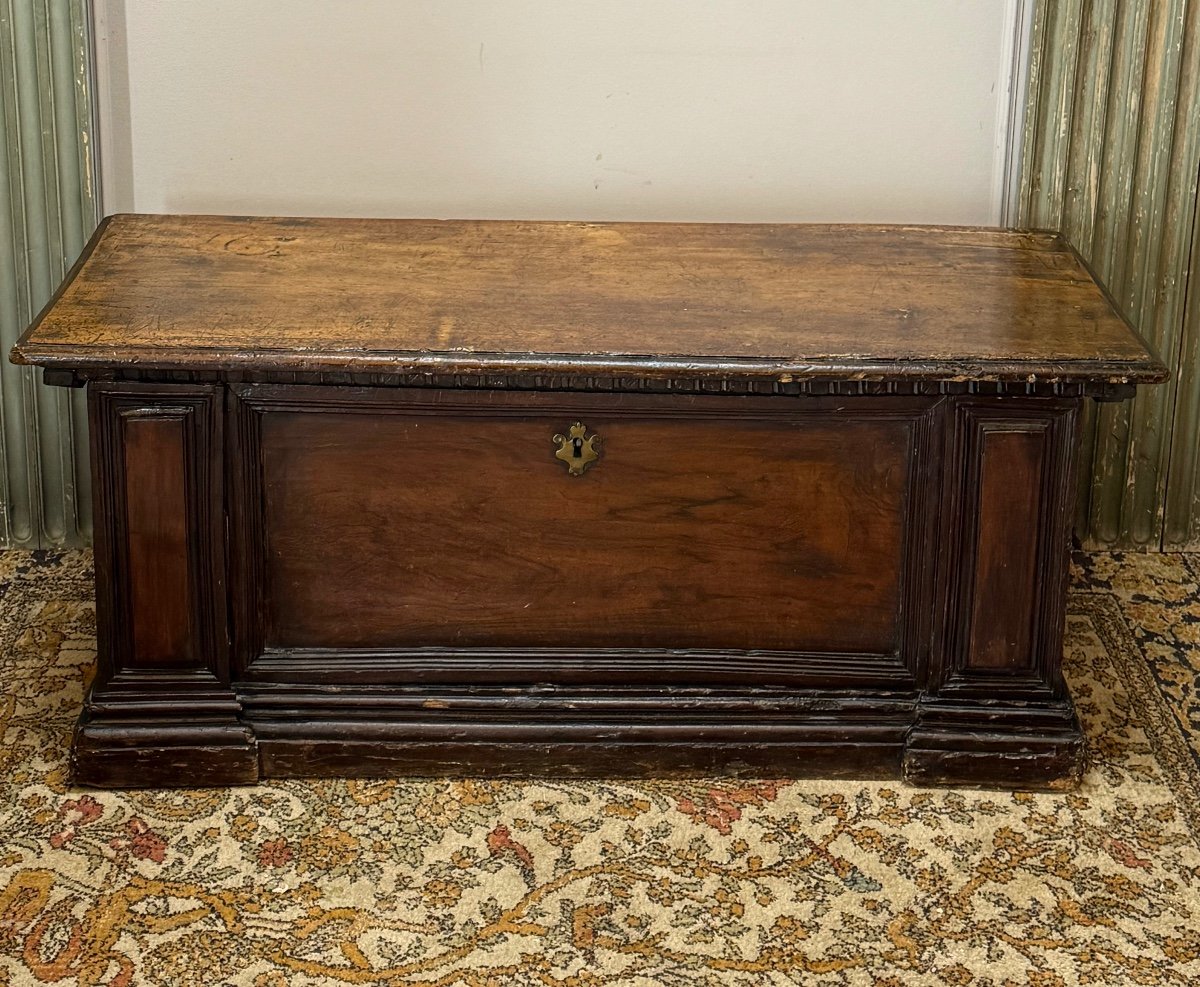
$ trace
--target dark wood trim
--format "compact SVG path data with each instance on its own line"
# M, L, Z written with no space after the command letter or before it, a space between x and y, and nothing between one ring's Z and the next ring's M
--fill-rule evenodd
M238 677L241 684L285 683L290 684L375 684L423 686L460 684L526 686L530 683L554 683L555 687L618 682L628 686L645 685L671 676L697 687L742 685L752 682L763 687L803 686L817 681L828 687L869 686L916 689L917 678L898 655L823 654L787 651L743 651L592 649L542 649L426 648L383 652L323 649L266 650L258 654Z
M687 395L639 393L588 394L549 390L534 391L382 388L260 384L230 384L229 390L242 404L260 412L375 414L454 415L483 417L520 416L531 413L600 413L613 416L646 416L683 419L705 418L774 421L797 420L817 414L836 419L845 407L844 395L810 395L804 402L780 402L766 395L711 393ZM864 418L912 419L914 415L933 406L938 395L909 394L882 394L860 404Z
M229 577L229 624L231 675L238 677L243 675L253 659L264 652L264 632L267 610L265 594L266 574L264 520L266 507L263 494L260 415L234 390L226 387L226 524L230 564Z
M978 785L988 787L1067 790L1078 786L1086 766L1086 745L1070 701L1036 703L1010 700L1000 693L994 703L929 700L921 704L914 725L907 738L903 761L904 778L914 783L932 785Z
M336 730L324 739L265 736L259 743L263 777L562 777L630 778L713 777L753 778L804 777L859 779L899 777L903 744L882 730L848 739L836 725L823 732L815 723L802 736L775 743L749 740L725 743L700 743L687 737L675 742L652 736L616 745L605 740L573 742L547 736L538 741L476 743L419 739L419 735L396 739L379 735L368 740L338 739Z
M159 715L155 718L148 709L136 723L85 713L76 728L71 755L71 776L75 784L104 788L192 788L256 783L260 777L259 755L251 729L234 715L206 720L201 713L192 721L180 717L164 718L161 698L156 707Z
M809 366L805 371L743 373L736 365L693 373L696 363L688 363L688 374L677 368L673 372L645 373L646 366L631 360L619 373L605 373L593 366L562 366L557 372L527 371L472 365L467 369L378 367L369 371L353 370L226 369L208 370L157 368L151 360L130 368L79 365L46 367L43 382L52 385L75 387L91 381L118 381L140 383L216 383L481 390L570 391L609 393L732 394L809 397L814 396L940 395L1089 397L1104 402L1129 400L1142 380L1121 364L1102 377L1076 377L1064 370L1048 377L1033 374L1027 366L1011 366L1001 375L978 368L978 374L948 377L936 373L886 372L883 363L874 369Z
M832 695L827 691L740 694L662 690L544 690L520 695L507 690L443 690L439 692L335 686L266 688L245 686L238 692L256 736L265 776L363 774L526 776L530 774L603 777L696 774L757 777L821 775L835 777L896 777L914 705L912 694L869 691Z
M290 722L290 729L303 729L306 722L339 722L360 713L377 723L439 723L476 734L487 729L487 723L506 723L511 730L547 731L562 726L587 731L618 732L625 721L649 728L669 727L687 730L702 725L711 737L742 730L749 724L765 721L770 728L794 730L812 718L841 717L853 724L898 724L911 722L920 694L909 685L842 689L684 686L634 687L619 685L572 687L546 684L519 689L498 685L391 685L366 682L343 684L292 681L288 683L246 682L235 685L236 697L248 719L256 724Z

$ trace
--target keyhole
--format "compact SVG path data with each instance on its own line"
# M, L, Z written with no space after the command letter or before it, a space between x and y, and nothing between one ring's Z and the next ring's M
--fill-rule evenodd
M575 438L572 440L573 452L573 458L582 458L582 452L583 440L580 438Z

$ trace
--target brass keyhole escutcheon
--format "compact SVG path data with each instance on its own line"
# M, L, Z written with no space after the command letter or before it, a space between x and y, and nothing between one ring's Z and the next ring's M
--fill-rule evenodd
M600 437L594 433L588 437L586 425L577 422L571 425L567 437L560 433L553 436L553 441L558 447L554 453L555 457L566 464L570 475L579 476L599 458Z

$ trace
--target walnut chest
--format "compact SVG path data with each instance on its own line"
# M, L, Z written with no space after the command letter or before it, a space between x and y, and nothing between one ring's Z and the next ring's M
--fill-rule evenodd
M1166 373L1064 242L1051 233L914 227L387 221L120 215L105 221L64 287L13 351L13 360L44 366L46 382L89 389L95 524L99 667L74 739L75 780L94 785L229 784L280 775L670 773L901 775L924 782L1038 786L1070 784L1082 769L1082 739L1060 669L1078 418L1084 400L1120 400Z

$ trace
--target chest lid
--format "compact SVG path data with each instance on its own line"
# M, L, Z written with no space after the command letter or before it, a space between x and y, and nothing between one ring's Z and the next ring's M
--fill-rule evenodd
M985 229L850 225L697 224L394 220L118 215L104 221L68 281L12 351L12 360L85 375L135 371L487 374L582 374L645 379L797 381L1010 381L1124 385L1165 379L1167 370L1125 321L1072 249L1055 233Z

